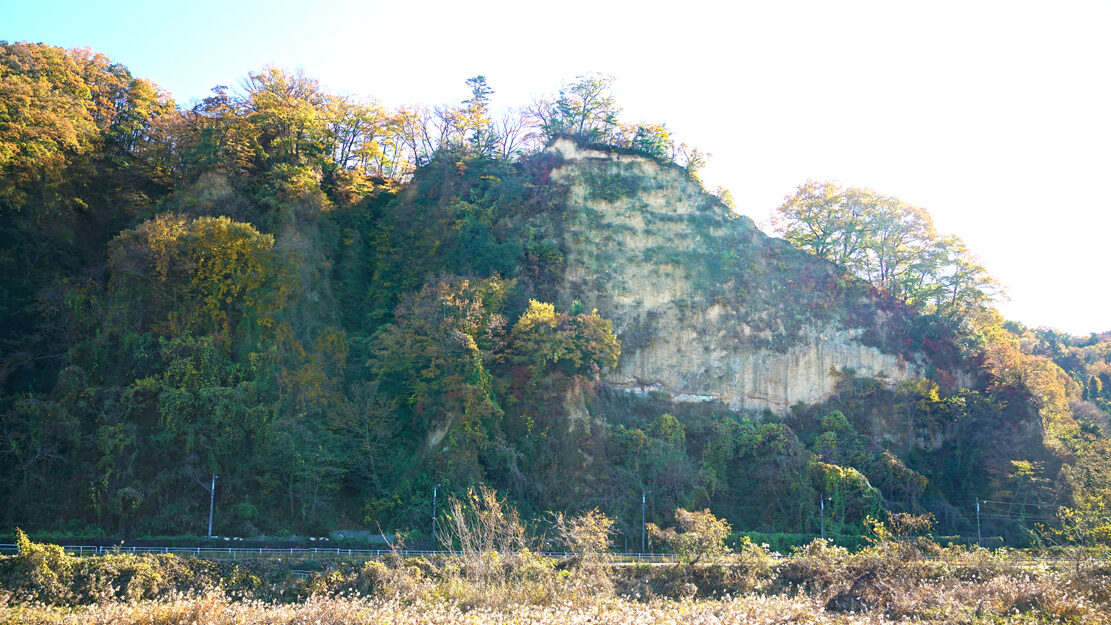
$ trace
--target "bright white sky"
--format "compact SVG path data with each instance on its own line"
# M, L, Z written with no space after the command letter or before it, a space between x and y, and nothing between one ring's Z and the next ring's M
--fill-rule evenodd
M494 106L519 106L584 72L597 71L616 76L616 94L628 121L665 122L681 140L714 154L704 173L708 187L729 187L742 211L760 222L807 177L869 187L930 210L940 231L960 235L1007 288L1006 316L1032 326L1047 325L1078 334L1111 329L1111 292L1107 283L1111 198L1098 190L1111 170L1111 2L784 1L751 2L556 0L541 3L522 0L247 2L208 0L174 3L145 0L0 0L0 39L93 48L168 89L183 104L204 96L216 84L236 85L246 73L268 64L305 70L332 91L374 96L388 104L458 102L467 96L464 79L482 73L496 91Z

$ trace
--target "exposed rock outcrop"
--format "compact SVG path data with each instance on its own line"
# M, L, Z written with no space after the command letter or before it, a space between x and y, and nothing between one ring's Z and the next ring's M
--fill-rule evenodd
M566 270L560 296L564 306L576 299L612 318L624 349L618 369L608 376L609 384L636 392L663 391L675 401L721 400L734 409L784 409L798 402L818 402L833 393L839 372L848 369L861 376L875 376L897 381L922 376L925 359L900 349L909 314L904 308L826 262L761 233L747 217L737 216L679 168L644 157L585 148L569 140L559 140L549 148L563 158L551 178L567 187L566 223Z

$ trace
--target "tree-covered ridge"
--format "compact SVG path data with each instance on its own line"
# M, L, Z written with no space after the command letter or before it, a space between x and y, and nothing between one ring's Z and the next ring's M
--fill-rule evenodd
M57 353L59 347L43 344L48 339L35 329L40 299L59 280L80 275L84 268L102 261L107 241L167 191L171 182L153 155L153 130L167 116L175 113L172 101L147 80L133 78L126 68L88 50L67 51L43 45L7 44L0 46L0 215L0 271L5 277L0 286L0 349L5 355L0 378L9 383L12 376L20 377L44 353Z
M115 161L157 190L101 228L99 249L88 250L76 241L53 251L80 258L56 264L25 289L25 310L5 314L17 348L5 351L4 455L12 469L2 475L13 518L54 518L53 525L89 524L113 531L195 531L194 526L177 527L212 472L221 474L221 497L233 502L232 524L293 528L375 520L404 524L406 511L420 507L406 492L427 476L429 463L445 463L446 482L498 481L487 465L519 457L503 433L501 398L538 376L557 388L576 376L595 377L620 354L612 329L598 313L560 312L538 301L525 311L523 290L496 272L535 285L558 263L558 249L510 218L525 205L537 203L509 153L492 158L484 81L476 78L473 98L440 117L379 110L324 93L308 77L269 70L251 74L240 95L223 88L191 110L175 111L169 101ZM73 185L84 172L62 158L86 157L89 174L113 180L121 176L98 160L117 128L82 123L106 114L82 109L100 74L78 74L86 54L15 43L4 52L32 59L4 77L13 85L37 79L39 87L10 125L13 157L3 171L15 227L41 225L55 206L33 196L53 184ZM54 141L40 164L32 161L27 132L43 111L54 114L57 128L82 127L81 141ZM420 162L443 174L424 197L399 199L393 190ZM32 166L70 169L36 178L25 173ZM74 74L41 78L55 64ZM434 456L427 447L431 437L443 442ZM19 286L19 272L11 272L5 287ZM87 202L72 188L72 203Z
M202 532L212 475L217 473L217 533L299 532L358 526L427 531L433 485L457 494L480 482L509 493L526 517L596 507L618 520L618 531L637 535L640 493L651 490L650 521L676 508L711 509L740 530L817 532L819 497L829 497L827 526L832 533L855 533L879 510L932 511L946 533L968 532L970 499L995 498L1041 506L1106 493L1106 353L1068 337L1045 349L990 314L983 297L939 290L950 269L938 270L936 292L911 295L908 261L898 246L879 286L932 314L913 316L913 339L961 360L960 372L930 371L928 379L893 387L843 370L838 394L821 406L798 406L786 416L734 412L721 404L674 404L659 396L631 396L606 387L604 375L621 361L622 345L603 306L557 305L567 263L565 191L550 178L560 156L540 149L556 135L696 170L700 157L651 125L622 125L606 77L588 76L504 119L491 114L485 78L472 78L470 98L452 107L387 109L376 103L328 94L310 77L269 69L250 74L241 91L220 88L194 108L180 111L152 85L96 54L25 44L4 44L0 166L2 331L0 418L0 524L114 534ZM815 273L842 292L868 294L860 302L898 302L823 264ZM722 250L713 271L745 277L749 250ZM986 530L1021 540L1033 524L1015 516L991 521ZM622 191L602 181L597 193ZM862 303L856 315L877 316Z

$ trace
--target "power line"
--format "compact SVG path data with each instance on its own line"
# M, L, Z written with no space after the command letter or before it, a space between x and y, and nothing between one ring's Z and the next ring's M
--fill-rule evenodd
M1001 520L1057 520L1058 517L1054 516L1021 515L1015 515L983 514L982 518L986 519Z

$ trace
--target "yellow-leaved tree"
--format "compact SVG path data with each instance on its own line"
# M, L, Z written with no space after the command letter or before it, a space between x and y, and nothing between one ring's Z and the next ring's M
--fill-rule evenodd
M678 527L662 529L653 523L647 524L647 529L654 540L666 543L675 551L681 565L692 565L702 561L712 561L728 553L729 549L725 542L733 529L726 520L717 517L708 509L701 511L689 511L678 507L674 512Z
M273 237L259 232L251 225L234 221L226 217L202 217L191 219L177 215L162 215L118 236L111 244L109 262L111 272L110 289L115 305L111 313L115 321L130 330L147 331L166 336L175 336L188 332L198 335L216 335L226 345L237 331L245 331L244 337L257 336L276 325L277 315L294 288L283 259L274 249Z
M613 330L612 322L600 316L595 310L588 314L557 313L553 304L530 300L529 306L511 330L510 361L514 364L527 366L534 379L540 377L554 367L568 375L581 374L616 368L620 352L620 344Z

